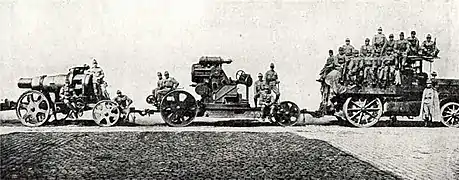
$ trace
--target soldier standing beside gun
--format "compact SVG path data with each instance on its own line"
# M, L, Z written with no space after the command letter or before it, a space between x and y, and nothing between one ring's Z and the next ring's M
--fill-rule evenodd
M279 90L277 86L279 83L277 71L276 73L274 69L275 68L274 63L271 63L270 66L270 70L268 70L265 74L265 78L266 84L270 89L272 91L276 94L276 97L275 102L277 102L280 96L280 94Z
M385 36L382 32L382 27L379 27L378 29L378 33L374 36L373 40L373 44L375 51L375 53L380 54L382 52L382 48L386 42L387 40Z
M424 40L421 47L422 53L424 56L433 57L437 57L439 50L436 46L436 39L435 41L431 41L431 36L432 35L428 34L425 41Z
M367 86L372 82L374 81L372 77L374 76L373 73L372 67L373 63L373 58L372 58L374 50L374 48L371 44L370 46L370 39L368 38L365 39L365 44L361 46L360 52L362 56L363 60L362 59L363 83Z
M258 99L259 97L260 99L260 96L263 90L264 90L264 86L265 82L263 81L263 77L262 73L259 73L258 76L259 79L254 83L254 93L255 93L254 97L254 101L255 107L257 107Z
M76 97L75 93L73 88L70 87L70 81L67 79L66 78L64 86L60 89L60 94L59 92L60 98L64 103L71 111L69 113L71 118L76 117L74 118L78 118L78 110L76 109L76 105L74 100Z
M124 117L121 118L124 119L129 113L129 107L132 103L133 102L128 96L121 94L123 93L119 90L117 90L117 96L112 100L114 101L118 104L121 111L121 113Z
M431 79L429 79L428 81L427 79L426 87L423 92L421 108L421 112L420 117L424 120L425 124L425 126L427 126L431 123L433 119L439 120L442 118L441 116L439 100L438 93L435 88L433 88Z
M98 66L98 61L97 63L96 59L93 59L93 67L91 67L88 71L89 74L92 74L92 77L94 92L98 99L102 99L99 97L108 98L108 94L106 91L106 85L104 81L104 77L105 77L103 69Z

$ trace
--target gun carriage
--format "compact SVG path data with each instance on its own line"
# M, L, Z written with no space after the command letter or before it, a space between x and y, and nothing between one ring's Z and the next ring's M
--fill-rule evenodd
M339 120L346 120L353 125L357 127L370 127L374 125L384 116L389 116L393 121L398 116L416 117L420 115L423 91L426 87L426 82L430 77L434 88L439 92L440 105L441 121L445 126L452 127L459 127L459 79L441 79L434 76L430 76L422 70L426 63L433 63L433 57L415 56L408 56L408 61L413 64L411 67L400 70L401 80L401 84L383 88L377 87L366 87L358 86L352 87L347 87L345 92L340 94L333 99L334 109L328 109L326 114L331 115L336 115ZM314 115L314 112L306 112Z
M101 126L110 126L116 124L120 116L120 112L116 103L112 101L94 93L92 81L92 75L85 73L90 67L74 67L69 70L69 73L49 76L45 75L29 78L20 78L18 82L18 87L22 89L29 89L20 96L17 102L16 111L17 116L22 123L27 126L39 126L50 120L64 120L69 117L72 110L66 106L59 94L60 90L68 80L70 86L74 91L74 95L71 100L75 105L80 115L85 111L92 109L94 121Z

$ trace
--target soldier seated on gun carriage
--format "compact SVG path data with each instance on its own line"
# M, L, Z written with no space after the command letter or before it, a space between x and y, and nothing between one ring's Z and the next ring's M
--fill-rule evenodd
M77 108L77 104L76 99L78 98L75 93L73 88L71 87L70 82L68 79L66 79L65 84L60 90L60 93L59 93L61 101L71 110L69 113L69 117L74 118L78 118L78 115L81 110Z
M260 92L259 104L261 108L262 116L261 116L263 120L267 117L268 117L268 120L272 122L273 120L273 116L275 108L276 100L276 96L269 87L265 86L261 94Z
M121 119L125 119L129 113L129 107L133 102L128 96L121 94L123 93L119 90L117 90L117 96L112 100L115 101L117 103L121 111Z
M423 41L421 48L421 52L423 56L432 57L437 57L439 50L436 46L436 40L432 41L431 40L431 36L432 35L428 34L425 41Z
M259 107L257 106L258 102L258 98L259 99L261 95L264 90L265 86L265 82L264 82L262 73L259 73L258 76L259 79L254 83L254 101L255 107Z
M169 76L169 72L167 71L164 72L164 77L165 77L162 81L160 88L157 91L156 103L154 103L158 106L164 96L168 93L174 90L179 86L179 82L175 80L175 78Z

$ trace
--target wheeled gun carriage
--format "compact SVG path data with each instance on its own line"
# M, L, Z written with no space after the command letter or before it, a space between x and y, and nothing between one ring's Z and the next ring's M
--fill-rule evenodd
M164 121L170 126L188 126L196 116L201 117L205 115L213 117L223 117L220 115L225 115L225 117L234 117L238 115L257 114L253 117L258 117L261 112L261 108L251 107L249 103L249 88L253 82L251 76L242 70L237 71L236 75L234 80L227 76L222 67L223 64L230 64L233 60L224 60L219 57L201 57L198 63L192 65L191 70L191 80L194 84L190 85L195 88L195 92L201 97L198 101L190 93L183 90L174 90L166 94L158 104L157 111L147 110L142 111L132 108L131 111L141 113L144 115L159 111ZM276 122L283 126L292 126L298 121L300 116L299 107L294 103L290 101L284 101L274 105L275 109L273 116ZM239 86L245 86L245 96L238 92ZM147 98L147 103L154 105L152 95Z
M433 63L433 57L409 56L407 60L413 64L411 67L400 70L401 78L401 85L395 85L384 88L377 88L356 86L352 88L347 87L346 91L333 99L334 104L334 109L327 112L328 115L333 115L337 116L339 120L346 120L353 125L357 127L368 127L372 126L378 122L382 116L389 116L393 122L397 116L415 117L420 115L423 91L426 87L426 82L430 77L433 86L439 93L441 120L444 125L450 127L459 127L459 79L445 79L435 78L435 75L429 77L427 73L423 71L423 66L427 63ZM304 112L313 114L313 112Z
M104 99L104 97L95 95L92 82L92 75L84 72L90 68L88 67L74 67L69 70L69 73L50 76L44 75L31 78L19 78L18 87L24 89L29 89L20 96L17 102L16 111L17 116L22 123L27 126L39 126L48 121L61 120L68 118L72 110L62 101L59 93L61 88L64 86L67 80L70 82L70 87L74 89L75 96L70 100L74 103L79 114L92 108L94 121L101 126L110 126L116 124L120 116L120 111L116 103L108 99Z

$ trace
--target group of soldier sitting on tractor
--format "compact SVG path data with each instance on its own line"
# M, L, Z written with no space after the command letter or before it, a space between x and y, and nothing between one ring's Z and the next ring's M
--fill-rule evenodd
M175 90L179 86L179 82L174 78L169 76L169 72L165 70L164 75L164 79L163 76L160 71L157 73L158 79L157 83L157 87L152 91L153 99L147 100L147 102L152 103L154 106L159 107L159 103L160 104L163 97L169 92Z

